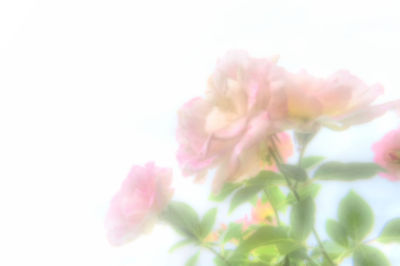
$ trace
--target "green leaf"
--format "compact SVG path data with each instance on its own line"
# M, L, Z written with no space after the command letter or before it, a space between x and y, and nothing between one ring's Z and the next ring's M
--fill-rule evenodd
M252 204L250 205L256 206L257 202L258 202L259 198L258 194L256 194L247 201L250 203Z
M196 212L188 205L186 203L173 201L168 206L166 210L163 214L163 217L175 230L189 238L195 239L197 240L200 235L200 227L199 218Z
M265 246L262 246L257 248L253 250L254 255L260 260L264 262L265 263L269 263L277 257L281 255L280 254L278 248L274 245L269 245Z
M302 246L291 252L290 251L289 257L294 259L301 260L308 259L308 257L307 248L306 248L303 246Z
M275 245L278 249L280 254L282 255L286 255L291 253L295 251L301 247L301 244L298 242L292 239L280 239L282 240L277 240L275 243Z
M217 255L214 259L214 262L216 266L230 266L224 261L226 260L224 260L218 256Z
M348 234L352 239L360 241L370 232L373 226L374 220L374 216L372 210L366 201L361 198L358 194L351 190L341 201L339 205L338 214L339 221L345 228Z
M249 236L240 242L233 255L231 259L238 259L247 260L249 256L250 252L254 251L258 248L270 246L274 246L278 250L280 255L289 253L299 248L300 244L294 240L287 237L287 229L283 227L267 226L260 227L254 232ZM251 257L255 254L251 253ZM240 265L238 264L231 264L234 265Z
M224 256L228 258L229 265L232 266L248 266L249 260L248 262L247 254L240 254L238 252L232 253L231 254L231 255L228 254ZM224 264L220 264L224 266L228 266L228 264L226 263Z
M250 201L259 191L263 189L263 187L259 186L248 186L243 188L242 188L235 193L232 198L230 206L229 212L231 212L242 203Z
M186 266L193 266L197 265L197 262L199 258L200 252L197 252L197 253L193 255L193 256L189 258L185 265Z
M297 191L299 196L301 200L308 198L308 197L315 198L320 190L322 186L319 184L311 183L313 184L308 184L304 186L300 186ZM291 192L287 195L286 204L290 205L296 202L297 202L297 200L295 196L294 196L292 192Z
M185 239L183 240L182 240L174 244L169 250L170 254L171 253L180 248L189 244L194 243L193 240L194 239Z
M223 241L224 243L229 241L233 239L238 239L239 241L242 237L242 224L236 223L230 223L224 236L224 240Z
M258 247L268 245L274 245L286 240L291 240L287 238L286 229L282 227L266 226L262 226L256 230L256 231L247 238L241 241L239 245L235 251L240 254L248 252Z
M340 261L343 255L345 255L348 251L347 249L340 245L334 242L330 241L324 241L322 242L324 249L332 260L338 260ZM311 256L314 258L319 257L323 258L325 263L322 265L332 265L327 261L326 261L322 252L321 248L318 246L313 249Z
M289 239L285 239L280 241L273 245L269 245L261 246L253 250L251 254L258 258L258 260L262 261L263 265L276 265L282 258L282 257L287 255L291 258L301 260L303 259L299 257L307 256L306 249L297 242L293 240Z
M391 243L395 242L400 243L400 218L395 218L386 223L378 239L378 241L382 242L383 243Z
M353 265L356 266L390 266L390 262L389 261L386 257L380 250L376 248L371 246L362 245L358 247L357 247L354 253L353 258Z
M301 244L296 241L292 239L286 238L278 238L273 240L267 241L264 242L267 244L262 244L259 246L251 250L251 254L253 255L260 256L260 260L261 259L266 262L268 260L267 255L270 256L284 256L293 252L297 250L301 247ZM263 251L269 254L264 254L262 255Z
M314 224L315 216L315 205L313 199L309 197L293 205L291 212L290 219L292 229L292 233L294 237L301 240L305 240L311 232Z
M205 237L211 232L215 222L217 213L217 208L212 208L214 209L211 209L204 215L202 220L200 224L201 231L202 235L200 236Z
M377 175L378 173L384 171L381 167L373 163L353 163L331 162L327 162L320 166L316 171L314 175L314 179L325 180L331 180L350 181L366 179L371 178Z
M339 244L343 246L347 246L348 245L348 241L347 237L346 228L335 220L329 219L326 223L326 231L330 238Z
M308 262L310 264L304 264L307 266L320 266L320 265L310 258L309 257ZM331 266L330 264L329 266Z
M265 266L265 263L263 262L249 262L249 263L245 265L247 266Z
M325 158L322 156L311 156L303 158L301 163L301 167L305 169L310 169L315 166L322 162Z
M267 186L267 188L265 190L265 194L267 194L267 199L275 209L282 211L284 211L285 210L287 206L286 201L286 197L285 195L278 186Z
M293 264L293 265L300 266L319 266L308 254L308 250L306 247L302 246L289 254L288 255L288 256Z
M276 185L282 185L286 183L284 177L280 174L279 173L265 170L266 171L260 171L254 178L248 179L246 184L249 186L261 186L265 187L265 186L273 184Z
M211 194L209 198L209 199L213 201L220 202L224 200L233 192L241 186L243 185L239 183L225 183L221 190L218 194Z
M287 177L293 179L297 181L306 181L308 177L306 171L302 168L298 166L286 164L282 164L280 167L281 172Z

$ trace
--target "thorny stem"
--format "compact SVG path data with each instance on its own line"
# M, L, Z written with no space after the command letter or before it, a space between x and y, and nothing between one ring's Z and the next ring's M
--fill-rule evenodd
M298 203L299 201L300 203L300 197L295 186L294 188L288 177L281 170L282 166L281 168L282 161L281 157L274 141L273 139L272 141L273 151L271 148L270 150L272 157L273 157L278 168L284 177L287 183L289 188L295 197ZM316 230L314 225L312 229L313 234L317 241L322 253L327 260L332 266L336 265L329 256L325 249L317 231ZM301 164L302 158L305 152L305 145L301 148L300 153L298 165L300 166Z

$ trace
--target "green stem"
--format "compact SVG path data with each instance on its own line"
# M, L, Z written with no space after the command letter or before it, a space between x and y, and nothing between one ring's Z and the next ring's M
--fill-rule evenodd
M277 166L280 171L284 177L287 183L289 188L295 197L298 203L299 201L300 203L300 197L297 191L296 187L294 187L291 183L289 179L281 170L281 162L279 154L279 150L275 148L277 146L273 143L274 150L271 154L274 159ZM321 240L314 226L313 225L312 230L312 231L317 241L322 253L326 259L332 266L336 265L329 256L325 249ZM300 153L298 165L300 166L301 164L302 158L305 152L305 145L301 148Z
M329 256L325 249L318 233L315 228L315 226L313 226L312 229L312 231L317 241L322 253L327 260L328 260L331 265L336 265Z
M224 261L227 266L232 266L224 256L211 247L207 245L208 246L203 246L205 247L211 252L222 260Z
M309 265L314 266L319 264L315 262L311 257L307 255L306 259L312 264Z
M320 237L317 231L316 230L314 225L313 224L312 231L325 257L329 262L330 264L335 265L332 260L331 260L324 247ZM309 142L308 142L300 146L299 153L298 166L301 167L302 161L303 158L306 150L306 148Z
M299 149L299 153L298 166L301 167L303 158L304 156L307 145L308 144L303 144L305 145L301 145Z
M274 160L278 168L282 174L286 182L291 190L293 190L291 182L286 175L285 176L281 170L281 159L278 151L275 145L273 145L273 149L269 149L269 152ZM298 192L294 193L297 194L297 193Z

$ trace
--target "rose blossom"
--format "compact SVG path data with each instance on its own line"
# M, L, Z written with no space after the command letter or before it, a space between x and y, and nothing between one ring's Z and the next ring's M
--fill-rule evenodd
M400 128L387 133L380 141L375 143L372 147L374 154L374 159L376 163L380 165L387 170L387 173L381 173L380 175L393 181L400 180Z
M108 232L108 238L110 243L114 245L120 245L132 240L142 233L148 231L157 219L158 214L166 207L172 196L173 192L170 186L172 179L172 170L168 168L163 168L157 167L154 163L150 162L143 166L133 166L128 176L123 182L121 187L112 200L106 218L106 228Z
M296 74L291 73L281 68L276 68L272 79L271 88L282 91L281 100L286 106L286 127L305 132L316 130L321 125L329 127L333 129L344 129L352 125L364 123L384 114L386 111L400 106L400 100L374 106L370 105L384 92L383 86L377 84L369 86L358 78L346 71L339 71L327 78L317 78L303 71Z
M238 51L229 53L219 61L215 70L208 82L209 88L205 98L195 98L184 105L179 112L177 135L179 146L177 158L183 170L184 175L196 175L198 179L202 179L210 168L218 166L213 185L214 191L218 190L224 182L239 181L253 176L269 165L266 159L268 153L269 137L280 129L274 122L284 114L280 102L279 91L270 90L270 74L272 69L276 67L274 61L267 59L260 59L249 57L245 52Z

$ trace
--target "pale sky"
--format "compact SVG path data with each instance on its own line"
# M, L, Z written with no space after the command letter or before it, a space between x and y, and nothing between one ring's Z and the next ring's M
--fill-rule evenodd
M133 164L141 164L153 159L158 165L174 167L176 199L184 199L202 213L213 205L207 201L208 186L193 185L190 179L183 179L175 161L176 144L174 135L177 109L187 100L204 92L207 78L219 56L231 49L242 48L257 56L280 55L280 64L292 70L305 69L314 74L323 76L339 69L347 69L370 83L381 82L388 92L382 101L400 97L400 20L397 1L320 1L257 0L237 1L196 1L68 0L0 0L0 202L1 210L0 231L1 265L33 265L160 266L181 265L195 250L188 248L169 255L167 250L179 237L166 226L158 226L151 234L121 248L111 247L106 240L103 222L109 201ZM318 228L324 238L324 219L335 216L337 203L352 187L368 200L376 212L376 234L388 218L400 217L400 184L378 178L362 183L328 184L319 196ZM388 115L378 121L338 134L325 130L311 146L308 154L323 155L333 159L364 161L372 159L370 145L388 131L399 126L398 116ZM388 246L384 249L394 265L400 265L400 247ZM204 252L200 265L209 265L209 254ZM221 208L218 221L226 220L225 209ZM241 216L240 209L232 218Z

